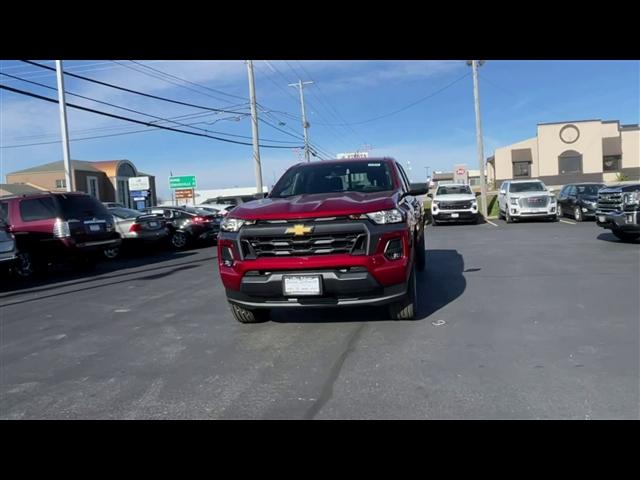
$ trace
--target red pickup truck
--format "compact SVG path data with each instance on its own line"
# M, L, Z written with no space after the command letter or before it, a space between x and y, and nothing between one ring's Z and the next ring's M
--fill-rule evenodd
M426 189L412 189L407 176L401 165L392 158L335 160L297 164L286 171L266 198L240 204L223 220L217 246L219 270L234 317L242 323L253 323L268 320L270 308L359 306L364 305L386 305L393 319L412 319L416 309L416 271L425 267L424 216L422 203L415 197L426 194Z

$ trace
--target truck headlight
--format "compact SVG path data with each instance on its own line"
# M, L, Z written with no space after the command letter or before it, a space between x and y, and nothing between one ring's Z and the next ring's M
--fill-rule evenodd
M243 225L250 225L255 224L255 220L244 220L242 219L225 217L221 222L220 227L222 231L231 232L238 232Z
M510 200L510 204L513 205L518 205L518 198L511 198Z
M404 219L401 211L397 209L392 209L390 210L367 213L366 216L376 224L385 224L400 223L404 221Z
M640 203L640 192L636 191L636 192L625 193L622 198L625 205L632 205Z

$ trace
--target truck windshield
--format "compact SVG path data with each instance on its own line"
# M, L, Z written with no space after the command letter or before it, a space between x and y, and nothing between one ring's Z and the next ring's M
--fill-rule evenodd
M443 195L464 194L472 194L470 187L465 185L458 185L456 186L442 186L438 188L436 195Z
M393 190L393 183L390 170L387 162L374 162L360 161L356 162L334 163L318 163L296 166L287 171L284 175L276 184L269 197L281 198L305 194L317 194L337 192L359 192L366 193Z
M527 182L523 183L511 183L509 190L511 193L526 192L531 192L546 191L545 186L540 182Z

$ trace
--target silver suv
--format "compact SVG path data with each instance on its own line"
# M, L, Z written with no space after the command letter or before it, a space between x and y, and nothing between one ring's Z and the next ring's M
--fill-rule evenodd
M516 220L526 218L545 218L553 221L557 221L557 201L555 197L549 190L541 180L515 180L503 182L499 194L499 212L500 218L506 219L507 223L511 223Z

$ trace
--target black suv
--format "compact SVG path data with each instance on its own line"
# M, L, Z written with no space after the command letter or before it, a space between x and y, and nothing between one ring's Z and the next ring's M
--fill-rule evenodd
M0 198L0 216L9 226L9 230L15 237L21 265L21 275L27 277L33 274L34 270L61 259L69 259L81 267L91 266L94 253L119 245L121 241L115 229L113 217L101 203L92 196L78 192L64 193L40 192L38 193Z
M174 207L161 206L147 208L143 210L145 213L161 215L167 220L167 226L170 231L170 241L173 247L177 249L182 249L196 242L211 241L216 240L220 229L220 224L222 216L203 209L195 207Z
M558 216L561 217L568 215L572 216L578 222L588 218L595 218L598 198L598 191L606 186L601 183L577 183L575 184L567 184L561 190L558 196Z

